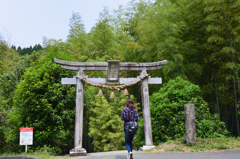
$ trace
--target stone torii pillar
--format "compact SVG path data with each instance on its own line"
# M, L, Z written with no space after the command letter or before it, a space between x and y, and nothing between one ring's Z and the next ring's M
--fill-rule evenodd
M61 68L69 70L74 70L79 71L77 77L84 78L88 81L95 84L129 84L134 82L138 80L142 77L146 75L148 70L154 70L161 69L162 65L168 64L166 60L162 61L155 62L149 63L121 63L117 60L111 60L107 62L73 62L65 61L54 58L55 63L61 65ZM84 93L83 82L78 78L74 77L72 78L62 78L62 84L72 84L76 85L77 83L76 104L75 129L74 144L74 148L70 152L70 156L75 156L86 155L86 150L82 146L83 119L83 101ZM150 76L142 81L142 102L144 123L145 145L140 149L143 150L150 149L154 147L152 138L151 121L149 102L149 97L148 84L162 84L162 78L151 78ZM107 78L88 78L84 76L84 70L89 71L107 71ZM119 78L119 71L141 71L140 77L134 78Z
M151 149L155 147L156 146L153 146L152 134L151 123L150 107L149 102L148 79L144 79L142 82L141 88L142 98L142 105L143 111L144 125L145 143L145 145L140 149L143 151L147 149ZM141 72L141 76L143 76L147 74L146 70L144 70Z
M83 122L83 110L84 92L84 85L82 81L78 78L76 78L77 87L76 96L76 105L75 120L75 124L74 145L75 149L80 149L82 148L82 144ZM78 71L78 76L83 78L84 76L84 72L81 70Z

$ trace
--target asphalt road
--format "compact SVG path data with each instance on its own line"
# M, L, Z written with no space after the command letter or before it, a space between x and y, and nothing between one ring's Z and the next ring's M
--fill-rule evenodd
M188 152L190 153L184 152L170 152L150 153L145 153L141 151L133 151L133 159L240 159L240 150L224 150L226 151L221 151L213 152L215 151L201 152ZM87 156L75 157L70 157L73 159L73 158L76 159L126 159L127 151L113 151L109 152L93 153L88 153L88 155ZM67 156L64 157L68 158Z

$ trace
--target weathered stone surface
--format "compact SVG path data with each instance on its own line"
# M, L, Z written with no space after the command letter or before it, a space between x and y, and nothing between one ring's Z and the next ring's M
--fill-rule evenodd
M62 68L70 70L85 70L98 71L96 70L103 71L107 71L108 62L73 62L65 61L54 58L55 63L60 64ZM161 69L162 65L163 65L167 64L167 60L165 60L163 61L154 62L148 63L131 63L121 62L119 65L119 71L135 71L150 70L154 70Z
M192 143L192 144L196 144L196 130L195 117L195 113L194 104L186 104L184 105L185 113L185 118L186 134L186 138L187 144Z
M71 150L70 151L70 157L77 156L87 156L87 151L83 148L75 148Z
M142 81L141 91L142 93L142 104L143 110L144 126L145 143L145 146L153 146L152 136L151 121L150 109L149 102L149 95L148 84L148 80L147 78ZM143 76L147 74L146 70L144 70L142 71L140 76Z
M140 151L150 150L151 149L155 148L155 146L142 146L144 147L140 147Z
M118 60L110 60L108 61L107 74L107 81L119 81L119 67L120 61Z
M76 94L76 104L75 121L75 132L74 143L74 147L77 147L82 148L82 141L83 123L83 107L84 93L84 89L82 80L76 78L77 87ZM81 70L78 71L78 77L79 75L82 79L84 76L84 72Z

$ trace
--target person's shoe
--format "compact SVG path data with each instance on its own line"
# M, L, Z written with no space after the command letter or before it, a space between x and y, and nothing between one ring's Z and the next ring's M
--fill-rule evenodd
M130 159L133 159L133 155L131 151L130 154Z
M129 152L126 159L130 159L130 154Z

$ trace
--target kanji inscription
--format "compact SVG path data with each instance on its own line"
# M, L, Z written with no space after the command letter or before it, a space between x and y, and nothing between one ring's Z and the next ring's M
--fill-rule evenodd
M109 60L108 63L108 67L107 72L108 70L107 75L107 80L110 81L118 81L119 79L119 65L120 61L116 60Z

